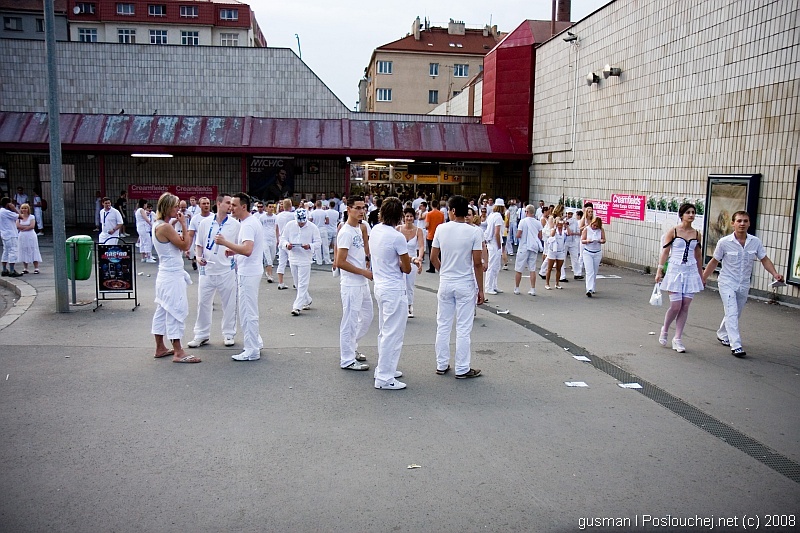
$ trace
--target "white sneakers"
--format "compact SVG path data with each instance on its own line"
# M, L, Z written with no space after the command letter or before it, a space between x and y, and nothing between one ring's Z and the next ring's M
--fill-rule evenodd
M490 289L485 291L485 294L495 295L499 294L497 293L499 292L492 289Z
M233 346L235 342L234 341L234 337L229 335L225 335L224 337L224 341L223 341L225 346Z
M345 367L341 367L342 369L360 371L364 371L369 370L369 365L365 363L361 363L357 361L355 361L349 365Z
M194 338L194 339L188 342L187 345L190 348L196 348L204 345L208 343L209 339L208 338L202 339L198 338Z
M410 305L408 307L408 318L414 318L414 312L413 307L414 306Z
M513 294L518 295L520 294L520 290L519 287L515 287L513 291Z
M527 293L528 295L535 296L536 294L536 292L534 288L531 288Z
M407 385L405 383L398 381L395 379L388 383L380 385L376 384L375 387L376 389L387 390L398 390L405 389Z
M237 361L255 361L260 359L260 354L256 353L257 354L249 354L245 351L232 356L232 360Z
M301 314L301 310L299 309L294 309L291 311L291 315L294 316L298 316Z

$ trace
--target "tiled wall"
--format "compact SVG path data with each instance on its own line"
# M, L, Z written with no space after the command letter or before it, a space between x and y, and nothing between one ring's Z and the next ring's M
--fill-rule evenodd
M161 46L132 44L58 42L60 105L63 113L117 114L124 109L126 114L145 114L220 116L253 116L291 118L339 118L347 116L350 112L310 69L289 49L274 48ZM4 111L46 111L47 88L46 59L42 42L0 39L0 109Z
M786 275L800 153L800 32L796 29L800 14L799 3L780 0L743 1L707 0L700 2L615 0L570 30L581 38L577 47L557 37L537 48L531 197L554 203L561 197L610 199L611 193L705 199L708 174L762 174L756 231L780 273ZM613 218L604 255L612 261L655 268L662 226L654 222L629 222ZM754 268L753 288L767 290L770 277L760 267ZM622 76L604 79L602 71L606 63L622 68ZM599 74L600 84L586 85L588 72ZM797 286L780 290L791 297L800 296Z

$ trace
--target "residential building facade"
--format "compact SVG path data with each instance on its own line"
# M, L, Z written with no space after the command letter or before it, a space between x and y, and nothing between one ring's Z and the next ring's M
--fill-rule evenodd
M82 42L99 42L129 44L161 44L195 46L266 47L267 43L248 4L234 0L79 0L69 0L67 14L69 24L70 40Z
M483 58L497 43L501 38L496 26L479 29L468 29L463 22L451 20L447 28L430 26L427 19L423 25L417 16L412 26L412 32L404 38L376 48L365 71L365 77L360 84L359 110L370 112L426 114L462 91L467 83L483 70Z
M44 40L45 36L43 5L43 0L0 0L0 19L3 23L0 27L0 38ZM55 0L54 4L55 24L55 32L56 40L64 41L68 39L67 6L67 0Z

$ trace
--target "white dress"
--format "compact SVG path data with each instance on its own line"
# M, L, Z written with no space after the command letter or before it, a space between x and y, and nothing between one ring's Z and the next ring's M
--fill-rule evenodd
M35 229L28 231L20 231L18 237L18 262L25 263L41 262L42 260L39 249L38 242L38 238ZM29 215L28 218L21 222L23 226L31 223L31 221L35 221L34 215Z
M699 243L697 237L687 240L677 235L676 230L672 240L663 247L671 246L671 249L667 271L661 283L661 289L665 291L686 294L693 294L703 290L703 284L698 269L694 252Z

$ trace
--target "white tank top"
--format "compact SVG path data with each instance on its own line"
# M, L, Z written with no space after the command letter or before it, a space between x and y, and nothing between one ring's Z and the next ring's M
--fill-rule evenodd
M153 244L159 259L159 263L158 267L159 271L178 271L184 269L183 256L182 252L175 245L170 242L161 242L156 236L156 228L165 223L163 220L157 220L153 227Z
M414 237L406 242L407 244L409 256L411 258L417 257L418 241L417 234L415 231Z

